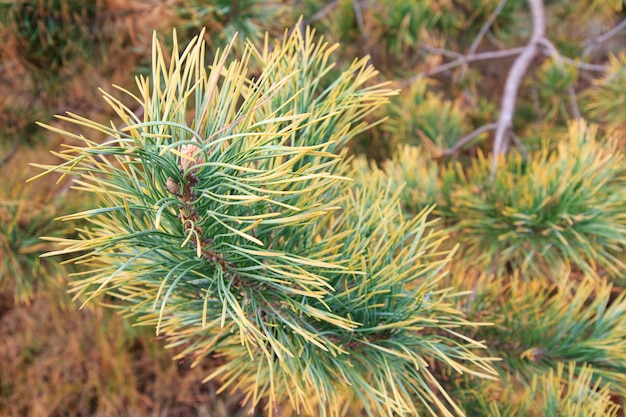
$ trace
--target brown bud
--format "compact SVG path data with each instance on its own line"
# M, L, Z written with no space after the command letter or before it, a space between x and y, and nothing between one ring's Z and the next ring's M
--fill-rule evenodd
M166 185L167 190L171 193L175 195L179 195L180 191L180 186L173 178L169 177L167 180Z

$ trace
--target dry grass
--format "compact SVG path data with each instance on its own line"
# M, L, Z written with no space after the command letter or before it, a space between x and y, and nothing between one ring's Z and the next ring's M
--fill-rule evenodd
M98 308L76 312L59 306L57 299L61 294L50 293L39 297L29 306L12 304L7 296L0 297L0 415L32 417L49 416L211 416L218 417L251 415L239 406L240 397L236 395L216 395L216 385L200 383L210 371L210 361L193 369L183 362L176 363L171 360L172 351L167 351L144 329L131 328L111 311Z

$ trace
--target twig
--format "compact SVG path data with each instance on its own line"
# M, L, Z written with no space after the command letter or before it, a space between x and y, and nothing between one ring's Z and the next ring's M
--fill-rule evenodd
M19 139L19 135L15 134L14 138L13 139L11 148L0 160L0 167L1 167L8 163L16 153L18 149Z
M519 139L515 134L511 132L512 141L519 150L522 155L523 158L527 160L529 155L528 152Z
M585 57L591 53L595 48L612 37L619 33L622 29L626 28L626 19L624 19L609 31L595 38L590 39L583 41L582 45L586 47L585 48L582 53L582 56Z
M556 48L548 39L544 37L540 41L541 44L547 48L550 52L552 57L556 60L557 64L565 76L566 74L566 69L563 62L562 57L558 50ZM580 119L581 116L578 105L575 91L572 83L568 83L567 90L573 115L575 119Z
M303 25L306 26L311 24L322 19L329 13L339 4L339 0L335 0L328 4L312 16L307 19L303 21Z
M506 46L504 42L496 38L491 32L487 32L486 35L487 38L490 43L496 47L500 48L504 48Z
M498 124L495 123L490 123L479 128L473 131L459 140L452 148L446 149L442 151L442 156L450 156L456 153L464 146L475 138L481 134L491 130L495 130Z
M498 157L506 153L509 142L505 140L507 131L512 128L512 122L519 86L531 62L538 50L538 46L542 38L544 38L546 29L545 12L543 0L528 0L531 13L533 30L529 42L513 64L506 79L495 136L493 153L491 177L493 178L495 174Z
M401 87L407 87L413 83L416 80L420 78L432 76L446 71L467 63L484 60L497 59L519 55L525 50L525 47L519 47L498 51L492 51L484 52L469 56L463 56L455 60L439 66L429 71L415 75L406 80L401 83Z
M574 65L581 69L591 71L601 72L605 72L607 70L607 66L603 65L593 64L578 62L572 59L565 57L563 57L564 62L566 62L569 64Z
M429 45L423 43L419 45L423 49L433 54L441 55L454 59L463 59L465 56L462 54L454 51L441 48L433 47Z
M467 55L473 55L475 52L486 33L488 32L496 18L500 13L506 4L507 0L501 0L496 8L484 23L469 49Z
M424 73L426 76L430 76L438 74L466 63L482 60L497 59L518 55L524 51L525 47L520 47L499 51L492 51L476 54L472 56L465 56L449 63L439 66L432 70Z
M297 27L304 36L306 27L322 19L335 8L339 4L339 0L333 0L333 1L317 12L312 16L307 19L300 19L300 23ZM296 28L294 27L285 33L277 42L277 44L282 44L284 40L290 37ZM270 45L268 49L270 52L274 49L274 45Z
M490 15L481 28L478 34L472 43L466 55L473 55L476 51L486 33L488 32L496 18L502 10L506 4L507 0L501 0L494 11ZM463 78L468 65L464 64L460 74Z
M585 63L583 62L579 62L573 59L564 56L560 56L562 60L569 65L573 65L580 69L589 71L600 72L604 72L607 70L607 66L603 65ZM542 50L543 54L548 56L552 55L546 50Z
M232 0L231 2L229 14L229 19L232 23L237 17L239 10L239 0Z
M535 86L530 89L531 93L533 106L538 119L541 124L544 120L539 99L538 90Z
M358 0L352 0L353 7L357 24L361 35L361 38L365 46L366 54L370 56L370 63L371 61L371 55L369 47L369 38L365 29L364 21L362 12L361 7Z

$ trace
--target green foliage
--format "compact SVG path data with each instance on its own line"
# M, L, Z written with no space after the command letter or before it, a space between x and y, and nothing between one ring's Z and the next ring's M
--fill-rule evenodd
M385 175L398 186L404 182L409 185L402 195L402 202L408 213L417 213L424 207L434 203L439 203L437 211L453 229L461 246L462 258L469 264L495 268L499 271L512 268L535 275L550 275L549 271L565 264L572 264L589 274L607 273L615 278L622 277L624 267L622 253L626 243L626 227L622 210L624 206L624 154L616 148L615 141L597 139L597 127L579 123L571 124L569 135L552 150L547 144L526 159L520 154L511 154L499 162L497 176L491 178L491 161L480 153L466 170L458 163L442 168L434 161L423 156L420 150L403 147L392 161L384 166Z
M238 342L224 352L226 362L214 375L226 375L229 381L224 383L248 392L276 384L279 391L288 396L291 404L297 411L300 403L305 415L345 415L344 404L361 404L368 415L416 414L427 410L433 415L458 415L460 410L441 388L436 378L429 370L428 361L432 360L446 364L459 372L490 378L490 368L473 353L482 345L459 336L455 328L475 325L465 321L447 300L449 294L437 290L436 285L439 270L447 261L446 253L436 250L443 236L429 231L423 215L404 222L390 190L382 189L388 201L380 203L380 188L369 183L367 188L359 188L349 194L345 212L321 235L342 236L342 259L350 260L346 266L351 274L337 273L328 277L335 290L319 302L339 317L347 317L360 324L354 329L323 323L315 325L315 331L308 336L317 348L303 342L290 331L281 332L279 340L293 352L300 352L299 357L273 358L270 362L264 354L256 353L254 362L250 362L243 347ZM273 382L272 370L279 372L285 361L291 375ZM319 400L318 410L311 409L306 398ZM312 338L319 334L319 343Z
M404 59L410 52L418 50L421 40L431 32L437 29L453 34L457 33L459 26L459 11L450 10L452 5L450 1L444 1L437 3L426 1L415 1L409 2L398 0L387 0L374 3L372 12L372 19L379 28L380 34L387 44L383 48L393 53L396 58Z
M4 106L4 111L0 116L0 123L4 126L0 133L0 166L5 165L17 151L20 146L34 146L45 141L45 135L42 134L41 129L37 126L36 121L44 120L48 118L44 108L37 106L32 103L21 103L12 97L6 101L12 101L11 105L7 103ZM27 113L28 117L23 114Z
M623 53L618 56L610 56L608 68L603 78L594 81L594 85L588 92L588 98L587 107L591 116L595 119L605 124L609 130L618 130L618 134L623 135L626 130L626 115L624 111L626 104L626 99L624 92L626 89L626 53Z
M590 366L576 367L574 363L567 364L567 373L563 363L559 363L555 369L549 369L546 373L534 375L530 384L526 386L520 386L519 381L504 379L505 385L498 387L484 383L465 388L458 394L465 396L463 402L467 407L465 411L467 415L503 417L564 416L595 417L619 417L620 408L613 400L608 386L602 386L599 378L593 383L594 369Z
M553 122L556 120L568 120L574 116L571 111L571 105L569 100L565 99L569 93L569 88L576 83L578 75L578 71L576 67L572 65L567 66L555 59L547 60L539 67L534 75L534 79L529 83L538 93L538 100L540 108L541 117L544 122Z
M54 239L62 248L47 255L72 255L83 271L75 274L74 291L87 302L103 294L121 300L117 308L141 324L152 326L173 346L184 346L181 356L197 362L210 355L226 359L207 379L220 378L223 389L240 388L255 408L264 400L269 413L285 401L298 412L323 416L346 415L345 399L357 400L369 416L428 413L451 416L463 414L428 368L433 365L492 379L491 361L476 354L485 347L458 332L458 327L473 328L479 324L466 321L437 284L450 254L437 248L445 236L433 231L424 214L404 221L397 196L385 182L352 183L343 148L349 140L370 126L364 119L394 93L370 82L377 73L361 58L328 84L323 79L330 74L333 47L297 29L286 39L260 50L248 43L241 59L228 60L228 49L217 54L209 72L204 67L205 50L201 35L180 53L175 45L168 64L159 43L154 41L151 79L138 77L138 95L129 94L144 108L143 121L110 94L104 96L127 127L106 126L72 114L59 119L106 134L110 138L102 143L51 126L47 128L82 142L57 154L64 162L57 166L41 166L47 171L76 176L74 188L99 197L100 207L62 217L66 220L82 219L88 223L77 239ZM248 67L262 67L261 73L250 77Z
M459 298L458 307L467 313L468 320L493 322L493 326L479 327L467 335L477 340L485 340L491 356L503 359L494 364L500 375L499 381L479 380L471 376L439 376L448 392L459 401L467 415L512 416L576 415L585 416L604 412L613 416L620 408L614 404L624 397L624 379L625 353L623 327L626 316L625 292L602 280L591 279L565 270L558 271L551 277L530 278L522 275L516 270L509 274L494 275L484 272L483 268L466 267L459 263L452 263L445 284L460 290L466 289L472 292L472 296ZM563 415L553 410L572 410ZM568 375L562 375L565 367Z
M281 33L289 20L285 19L291 14L290 2L269 2L265 0L240 0L236 1L224 0L201 1L195 0L185 0L176 5L175 11L180 21L177 27L184 30L183 43L196 33L199 27L206 27L208 31L206 34L205 39L209 46L209 52L225 47L238 34L238 39L233 46L238 53L243 53L246 48L246 39L256 44L262 43L266 32L275 33Z
M474 337L483 338L490 341L491 354L503 357L502 372L513 374L531 382L534 375L548 369L557 369L559 364L574 362L571 372L584 374L585 364L593 367L593 380L602 379L604 385L621 396L625 395L626 379L626 337L624 333L626 314L626 292L614 296L611 286L601 281L595 282L588 280L575 284L565 282L573 278L562 272L559 276L560 285L550 285L544 280L526 280L514 278L504 286L500 277L497 282L493 279L479 281L475 296L468 309L470 318L474 320L491 320L495 326L482 328Z
M570 363L568 369L567 376L563 374L564 366L560 363L555 372L551 369L548 374L543 376L540 381L533 385L526 404L528 410L525 414L530 416L535 415L552 415L598 417L615 417L619 415L619 407L612 401L608 386L600 388L600 380L592 385L593 368L584 366L579 369ZM542 399L540 406L536 412L535 400L538 397Z
M40 71L45 70L49 76L49 71L55 72L78 56L87 57L91 55L95 37L103 32L96 27L90 26L97 22L102 22L96 18L99 12L97 1L63 0L25 0L16 2L9 10L6 18L7 26L13 26L17 37L24 49L22 56L28 63Z
M421 147L405 145L399 147L392 159L384 162L382 168L378 168L375 164L369 164L366 158L360 157L354 160L353 165L355 169L355 178L364 185L369 181L387 181L396 189L400 190L399 198L404 214L411 219L426 209L436 205L439 200L441 187L440 168L436 161L429 157Z
M20 303L29 303L34 297L36 293L48 288L61 286L65 273L65 268L60 264L60 260L40 258L42 254L53 249L53 245L41 241L40 236L61 236L70 234L70 227L59 227L53 220L58 216L61 200L56 205L52 200L45 203L33 201L32 195L22 195L15 198L3 198L0 202L0 291L13 291L15 302Z
M525 160L520 154L512 154L499 162L498 175L491 179L490 162L483 156L479 155L465 174L457 167L459 184L449 191L454 204L446 209L450 211L452 222L457 224L458 236L465 257L473 263L500 269L510 267L536 274L546 273L545 267L558 267L562 262L574 264L586 273L596 274L600 267L612 276L621 276L624 266L620 258L626 242L626 227L623 214L624 156L610 140L604 142L596 138L596 127L574 122L571 126L567 140L562 141L553 152L546 147Z
M472 130L465 114L461 109L459 102L453 102L449 100L444 100L440 94L427 90L427 83L416 82L412 86L409 94L401 96L389 107L389 118L397 122L387 124L386 128L391 131L396 141L415 145L421 144L436 156L440 156L443 150L450 148L466 134Z

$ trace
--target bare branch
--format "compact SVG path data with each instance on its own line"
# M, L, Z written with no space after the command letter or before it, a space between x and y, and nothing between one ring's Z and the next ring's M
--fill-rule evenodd
M520 152L524 159L528 159L529 154L528 153L528 152L519 139L513 132L511 132L511 136L513 142Z
M499 48L505 48L506 46L504 42L498 39L494 36L492 32L487 32L486 35L487 40L488 38L489 43Z
M531 92L531 96L534 110L540 123L543 123L543 116L539 99L538 90L537 88L533 86L530 90Z
M626 19L624 19L609 31L595 38L589 39L583 42L582 44L585 48L582 53L582 56L585 57L601 44L617 34L623 29L626 28Z
M340 0L334 0L328 4L312 16L307 19L301 19L298 27L301 33L306 33L306 27L322 19L336 7L338 6ZM285 39L290 37L296 28L294 27L287 32L279 39L277 43L281 44ZM268 49L273 50L273 45Z
M303 24L305 27L313 23L322 19L329 13L339 4L339 0L333 0L332 2L328 4L323 8L316 13L314 15L303 21Z
M13 139L11 148L8 151L0 160L0 167L1 167L7 164L17 152L19 143L19 135L15 134Z
M561 54L556 48L548 39L544 37L539 42L549 50L552 57L556 60L557 64L565 76L566 71ZM572 83L569 83L567 87L568 95L573 115L575 119L580 119L581 116L578 105L575 91Z
M364 44L367 55L370 55L370 63L371 61L371 53L369 47L369 38L366 31L363 16L359 2L359 0L352 0L353 7L357 24L361 35L361 38Z
M506 4L507 0L501 0L496 8L487 19L484 24L481 28L477 36L474 40L468 51L467 55L473 55L475 52L486 33L488 32L496 18L500 13Z
M231 2L229 16L229 20L232 21L236 19L239 11L239 0L232 0Z
M577 66L580 69L591 71L601 72L605 72L607 70L607 66L603 65L592 64L586 63L578 62L572 59L565 57L563 57L564 62L566 62L569 64Z
M473 55L476 51L486 33L488 32L496 18L500 13L506 4L507 0L501 0L494 11L490 15L481 28L479 32L474 40L471 45L466 55ZM461 77L463 77L467 68L467 64L464 64L461 71Z
M598 72L605 72L608 68L604 65L600 65L581 62L575 60L564 56L561 56L562 61L567 64L575 66L580 69L589 71ZM551 56L550 51L543 49L542 53L547 56Z
M446 56L456 60L438 67L433 70L428 72L428 77L448 70L457 66L463 65L464 67L470 62L477 60L483 59L481 54L476 55L475 52L486 33L488 32L496 18L502 10L506 4L507 0L501 0L497 7L488 18L480 30L466 54L464 55L454 51L429 46L422 44L422 48L432 53ZM508 56L508 52L502 51L494 51L498 53L505 52ZM492 59L487 54L485 59ZM489 54L494 52L488 52Z
M408 87L415 81L420 78L429 77L449 70L464 64L467 63L484 60L497 59L518 55L524 51L526 47L520 47L497 51L492 51L484 52L469 56L462 56L455 60L439 66L429 71L415 75L406 80L401 83L401 87Z
M498 124L495 123L490 123L479 128L473 131L459 140L454 146L448 149L443 150L441 156L450 156L456 153L464 146L469 143L475 138L481 134L491 130L495 130Z
M464 55L460 53L450 50L431 46L421 42L420 47L423 49L433 54L437 55L441 55L454 59L464 59Z
M510 70L506 81L495 135L491 176L495 174L497 157L506 153L508 145L508 141L506 141L506 133L512 128L512 122L519 86L532 60L536 55L540 41L544 38L546 29L545 11L544 7L543 0L528 0L531 13L533 29L531 37L524 49L513 64Z
M489 51L476 54L475 55L466 57L465 60L468 62L472 62L482 60L498 59L513 56L518 55L524 51L526 47L517 47L509 49L497 51Z

